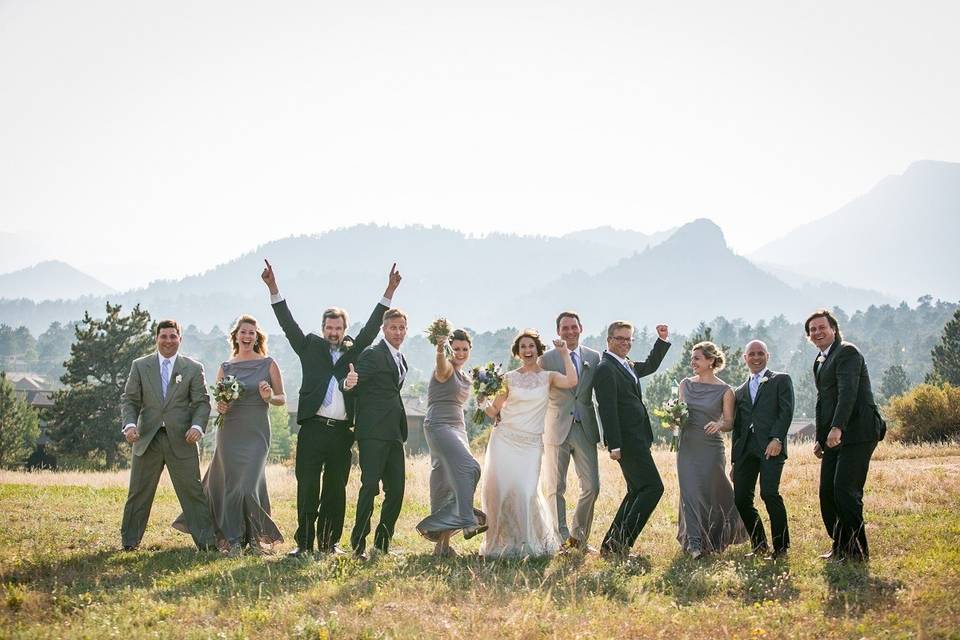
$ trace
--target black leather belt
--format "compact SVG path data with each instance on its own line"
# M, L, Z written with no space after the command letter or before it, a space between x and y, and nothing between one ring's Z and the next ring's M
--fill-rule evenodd
M324 417L320 416L316 416L316 418L321 425L332 427L338 427L349 426L349 421L345 420L338 420Z

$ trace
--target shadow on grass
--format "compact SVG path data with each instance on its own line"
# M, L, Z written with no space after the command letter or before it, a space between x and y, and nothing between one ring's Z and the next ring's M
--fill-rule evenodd
M717 564L721 562L719 554L708 554L696 559L681 551L674 558L670 565L659 579L655 583L657 588L667 595L671 596L679 605L688 605L704 599L717 592L721 587L716 575Z
M475 594L496 599L511 599L519 595L541 593L560 605L590 596L597 596L619 603L628 603L637 591L630 581L651 571L650 559L639 558L617 563L587 561L581 554L539 558L487 560L475 554L439 560L430 554L413 554L362 563L348 555L322 557L318 559L288 559L283 556L228 558L218 553L203 553L186 547L128 553L112 550L26 561L0 574L0 583L17 584L34 591L58 594L54 604L67 615L93 601L105 602L129 597L131 591L145 591L149 598L165 603L178 603L198 594L255 603L265 598L307 593L319 589L314 596L345 604L372 597L389 584L417 586L424 581L437 583L454 592Z
M768 561L739 557L734 561L735 569L741 584L740 593L741 599L748 604L767 601L786 602L796 599L799 593L793 582L792 574L786 557L773 561Z
M824 565L823 573L828 589L828 595L824 607L825 615L833 617L861 616L869 610L888 607L895 602L896 592L904 586L900 580L892 580L870 575L869 564L865 562L831 562Z

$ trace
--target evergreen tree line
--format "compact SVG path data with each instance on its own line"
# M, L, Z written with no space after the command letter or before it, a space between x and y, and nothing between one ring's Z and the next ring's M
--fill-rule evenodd
M38 373L58 359L61 388L54 394L54 408L46 415L47 433L62 461L111 467L125 464L129 451L119 431L120 396L133 359L154 350L154 322L147 311L136 306L125 316L120 305L107 304L102 319L87 314L76 324L55 323L35 340L25 328L0 327L0 354L6 363L38 363ZM960 305L924 297L912 308L907 305L871 307L850 316L835 308L844 338L857 344L864 352L880 402L900 397L923 381L940 392L926 392L923 402L939 402L944 408L943 425L923 430L930 438L942 438L956 432L957 424L950 425L953 403L950 387L960 386ZM765 340L771 352L770 368L792 374L797 396L796 417L812 419L816 395L811 369L816 351L807 341L801 324L779 316L753 324L719 317L701 324L689 334L672 333L673 347L658 373L643 381L648 407L668 400L673 384L692 373L688 365L692 346L703 339L718 343L727 356L727 367L718 375L735 387L748 377L741 349L751 339ZM9 379L0 378L0 466L16 466L32 449L38 434L36 413L15 397ZM182 351L204 363L209 383L229 352L226 333L217 327L206 333L191 325L185 328ZM410 327L404 351L411 365L407 393L422 393L433 366L435 350L415 327ZM473 366L492 361L513 367L509 351L517 328L474 334ZM283 336L270 336L269 348L284 373L285 385L294 397L300 383L299 362ZM270 415L274 439L270 455L275 459L287 459L296 446L286 408L274 408ZM638 328L632 358L643 359L656 336L646 327ZM600 350L606 347L603 331L584 337L582 343ZM916 414L907 413L901 401L897 416L916 421ZM553 333L552 327L542 331L546 342ZM203 441L208 448L214 437L210 433ZM960 413L960 398L954 403Z

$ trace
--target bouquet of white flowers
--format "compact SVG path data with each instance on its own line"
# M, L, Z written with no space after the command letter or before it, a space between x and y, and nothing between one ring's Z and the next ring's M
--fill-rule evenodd
M444 346L444 353L446 358L453 358L453 352L449 341L449 338L453 331L453 328L447 319L440 317L430 324L425 332L429 343L435 346L438 344L438 337L446 337L448 340Z
M214 400L218 403L229 404L241 397L244 390L243 386L236 377L232 375L228 375L210 387ZM219 428L223 424L224 418L224 413L219 413L215 421L215 425Z
M679 399L679 389L676 383L671 387L671 397L663 404L653 409L653 413L660 421L662 427L668 429L672 429L671 451L678 450L679 430L688 418L688 408L686 403Z

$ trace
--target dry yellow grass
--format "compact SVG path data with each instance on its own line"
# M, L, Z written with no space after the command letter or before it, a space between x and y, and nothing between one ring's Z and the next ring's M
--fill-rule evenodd
M696 563L679 553L676 537L678 491L672 453L658 450L655 455L666 486L664 498L638 542L639 560L615 565L593 555L513 562L484 562L473 555L480 541L454 542L465 556L451 560L434 560L429 545L414 533L415 523L427 513L429 460L409 459L406 503L398 525L396 545L407 553L364 565L344 557L298 562L275 556L228 559L192 551L187 537L168 528L180 509L165 477L144 542L145 550L132 554L117 553L118 529L127 480L126 473L0 473L0 507L5 515L0 537L0 637L396 637L417 636L473 638L493 635L511 637L955 637L960 626L960 518L955 507L960 497L960 445L912 447L881 443L872 465L865 503L874 558L866 567L825 565L814 557L827 546L817 506L818 463L808 447L792 447L782 484L794 542L788 561L772 565L742 560L743 546ZM295 480L291 469L272 465L267 474L276 519L289 538L295 528ZM623 482L616 464L604 457L601 472L602 490L591 542L596 547L622 496ZM572 505L578 486L571 470L568 497ZM358 473L353 472L348 490L351 501L356 496Z

